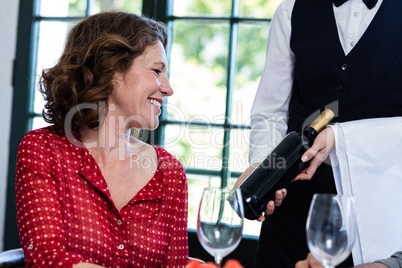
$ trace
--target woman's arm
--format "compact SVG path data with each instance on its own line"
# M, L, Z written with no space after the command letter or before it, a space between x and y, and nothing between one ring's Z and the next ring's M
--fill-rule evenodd
M170 214L172 221L168 224L172 224L172 233L165 257L163 267L184 267L188 262L188 234L187 230L188 208L188 188L186 176L183 167L175 158L169 160L172 161L175 167L173 172L169 172L166 179L169 183L168 195L169 205L166 212Z
M57 153L50 139L42 132L29 132L20 144L17 156L16 173L16 194L17 220L20 238L27 265L31 267L50 267L52 264L63 263L63 267L71 267L75 264L85 261L80 254L67 251L67 247L59 198L60 189L55 177L58 168Z

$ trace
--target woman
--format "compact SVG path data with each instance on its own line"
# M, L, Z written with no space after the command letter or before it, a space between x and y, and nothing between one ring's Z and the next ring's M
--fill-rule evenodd
M85 18L74 27L69 34L64 52L56 65L42 73L40 88L47 102L43 113L45 120L54 125L29 132L21 142L17 156L16 189L17 213L19 232L26 259L26 267L184 267L188 261L187 220L187 181L181 164L165 150L142 142L131 135L132 129L154 129L159 125L158 117L164 97L172 95L173 91L167 79L167 64L165 54L167 38L164 26L152 20L123 12L107 12Z

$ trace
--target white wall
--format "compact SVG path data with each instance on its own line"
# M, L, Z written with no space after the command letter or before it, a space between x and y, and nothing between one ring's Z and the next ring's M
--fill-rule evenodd
M0 120L0 162L0 251L2 251L4 242L5 203L6 199L8 164L11 117L12 99L13 88L12 87L12 79L13 61L15 57L17 29L17 23L19 0L0 0L0 101L1 113Z

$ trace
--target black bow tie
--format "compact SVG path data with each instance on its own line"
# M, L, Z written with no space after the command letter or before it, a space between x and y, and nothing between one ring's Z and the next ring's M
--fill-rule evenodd
M377 4L378 0L362 0L366 5L369 9L371 9ZM332 0L336 7L339 7L340 6L348 0Z

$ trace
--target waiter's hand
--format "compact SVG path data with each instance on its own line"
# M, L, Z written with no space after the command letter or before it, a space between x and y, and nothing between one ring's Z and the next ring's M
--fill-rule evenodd
M274 213L275 207L279 206L281 205L283 200L286 196L287 194L287 190L283 188L283 189L276 191L275 200L276 201L272 201L272 200L268 202L263 216L262 214L258 216L257 221L259 221L261 222L265 220L265 216L268 216Z
M267 216L272 214L274 211L275 207L279 206L281 205L284 198L286 197L287 193L286 189L281 189L276 192L275 201L269 201L264 212ZM248 168L246 170L238 179L235 184L233 188L237 188L251 173L259 164L260 163L254 163ZM259 215L259 216L256 220L261 222L265 220L265 218L263 215Z
M305 169L299 174L298 174L294 180L310 180L316 171L316 170L321 164L328 156L335 146L335 138L333 130L331 127L328 127L322 131L316 138L311 148L304 153L302 157L302 161L305 162L309 161L311 159L309 166Z
M316 259L314 257L311 253L309 253L306 259L302 261L297 262L295 266L295 268L324 268L324 266Z

